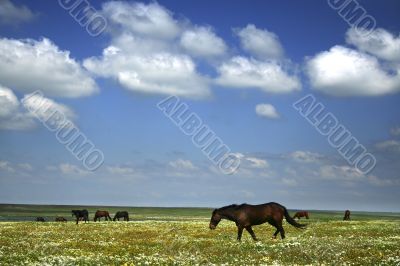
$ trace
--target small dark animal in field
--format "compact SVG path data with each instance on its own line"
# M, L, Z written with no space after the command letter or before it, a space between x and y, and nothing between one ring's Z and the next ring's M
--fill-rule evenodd
M115 215L113 219L113 221L114 221L118 220L118 222L121 217L122 219L123 217L124 221L129 221L129 215L127 211L118 211Z
M296 218L301 219L301 217L306 217L304 218L309 219L309 213L306 211L298 211L300 212L296 212L296 213L293 217L294 220Z
M343 220L350 220L350 211L348 210L346 210L345 213Z
M36 220L36 222L45 222L45 219L42 217L37 217Z
M105 217L105 220L108 221L108 220L110 221L112 220L110 216L108 211L103 211L97 210L94 217L94 221L95 223L98 219L100 222L101 217Z
M56 217L55 220L55 222L68 222L66 221L68 220L63 217Z
M278 203L272 202L258 205L243 204L239 205L234 204L217 209L213 211L209 226L210 229L215 229L222 218L235 222L238 229L237 238L240 242L242 234L244 228L247 230L255 241L257 240L256 236L252 229L252 225L259 225L267 222L276 228L276 232L272 235L275 239L279 232L283 240L285 237L285 233L282 224L283 217L285 217L288 223L298 228L303 228L307 225L297 223L293 218L291 218L286 208Z
M76 223L77 225L80 220L84 220L85 222L85 223L89 221L89 214L87 210L85 209L83 210L72 210L71 213L72 211L72 216L75 216L76 218Z

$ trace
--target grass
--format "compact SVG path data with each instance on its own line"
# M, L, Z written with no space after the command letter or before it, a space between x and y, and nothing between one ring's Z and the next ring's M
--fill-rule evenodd
M245 231L241 244L236 241L236 228L233 222L222 221L216 230L209 230L208 226L211 210L200 208L127 208L131 213L133 222L108 222L81 224L48 222L44 223L28 222L0 222L0 265L167 265L220 264L245 265L255 265L259 264L274 265L400 265L400 214L364 213L353 213L351 222L341 221L343 212L312 211L310 220L304 222L308 223L308 228L304 230L296 229L285 222L286 240L271 240L274 228L266 224L253 228L260 241L255 243ZM38 216L45 216L50 219L58 215L69 215L72 206L30 206L2 205L0 209L0 217L8 217L15 221L19 218L27 219ZM107 209L112 213L123 208L99 207L90 207L91 218L95 209Z

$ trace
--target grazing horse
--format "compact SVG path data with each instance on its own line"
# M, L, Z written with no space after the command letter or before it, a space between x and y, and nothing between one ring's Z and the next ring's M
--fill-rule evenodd
M350 220L350 211L348 210L346 210L345 213L343 220Z
M107 221L110 220L110 221L112 220L110 216L108 211L103 211L97 210L95 214L94 221L95 223L98 219L100 222L101 217L105 217L106 222Z
M80 219L81 221L81 218L86 222L84 223L89 222L89 214L87 210L85 209L83 210L72 210L71 213L72 211L72 216L75 216L76 218L76 223L77 225Z
M45 222L45 219L42 217L37 217L36 220L36 222Z
M124 221L129 221L129 215L127 211L118 211L115 215L113 219L113 221L116 221L118 218L118 222L121 217L122 219L123 217Z
M298 228L303 228L307 225L297 223L294 219L291 218L286 208L278 203L272 202L258 205L243 204L239 205L234 204L217 209L213 211L209 226L210 229L215 229L222 218L235 222L238 229L237 238L240 242L243 230L245 228L256 242L257 240L256 236L252 229L252 225L259 225L267 222L276 228L276 232L272 235L275 239L279 232L283 240L285 237L285 233L282 224L283 217L285 217L288 223Z
M56 217L55 220L55 222L68 222L66 221L68 220L63 217Z
M309 215L307 211L299 211L298 213L297 211L293 217L293 219L297 218L300 219L302 217L306 217L306 219L309 219Z

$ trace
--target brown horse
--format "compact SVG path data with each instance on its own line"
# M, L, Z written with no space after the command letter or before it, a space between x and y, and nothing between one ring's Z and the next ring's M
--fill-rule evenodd
M94 221L95 223L98 219L100 222L101 217L105 217L105 219L106 221L110 220L110 221L112 220L110 216L108 211L103 211L97 210L94 217Z
M304 218L309 219L309 215L307 211L298 211L300 212L296 212L296 213L293 217L293 219L297 219L295 218L301 219L301 217L306 217Z
M350 211L348 210L346 210L345 213L343 220L350 220Z
M68 222L66 221L68 220L63 217L56 217L55 220L55 222Z
M252 225L259 225L267 222L276 228L276 232L272 235L275 239L279 232L283 240L285 237L285 233L282 224L283 217L285 217L288 223L298 228L303 228L307 225L300 224L291 218L286 208L278 203L272 202L258 205L243 204L239 205L234 204L217 209L213 211L209 226L210 229L215 229L222 218L235 222L238 229L237 238L240 242L243 230L246 229L255 241L258 241L252 229Z

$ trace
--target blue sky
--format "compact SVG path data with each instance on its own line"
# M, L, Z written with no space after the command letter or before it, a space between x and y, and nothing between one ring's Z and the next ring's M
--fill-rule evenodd
M361 28L351 28L344 18L325 1L218 1L161 1L157 2L111 1L88 1L108 25L99 36L93 37L56 1L5 1L0 4L0 202L11 203L126 205L135 206L217 206L235 203L280 202L289 208L308 209L339 209L399 211L400 187L399 165L400 145L399 95L400 87L400 25L397 12L400 7L398 1L358 1L360 5L376 22L376 28L370 32ZM232 175L224 175L156 105L168 96L176 96L201 118L241 160L240 168ZM293 108L292 104L310 93L327 108L376 159L376 167L365 175L344 159L312 125ZM67 117L104 155L104 163L95 171L89 171L38 119L28 112L24 100L39 89L47 103Z

